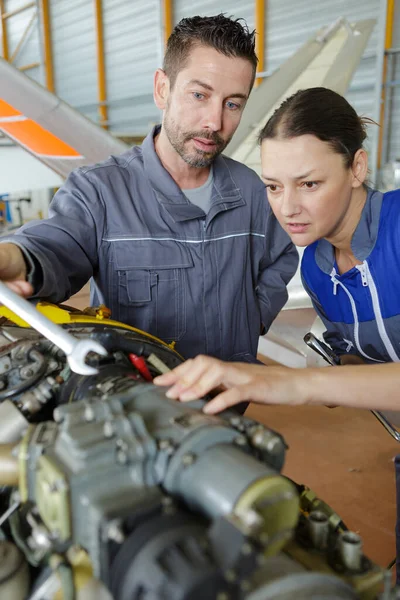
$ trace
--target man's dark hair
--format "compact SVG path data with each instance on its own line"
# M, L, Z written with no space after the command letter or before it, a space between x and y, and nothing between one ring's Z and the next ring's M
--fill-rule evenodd
M305 135L312 135L329 144L335 153L342 154L346 168L351 168L356 152L361 148L366 137L366 125L374 123L371 119L358 116L354 109L343 96L327 88L317 87L298 91L284 101L275 111L258 135L260 144L266 139L282 138L287 139Z
M194 46L208 46L229 57L237 57L247 59L253 67L254 77L252 82L253 86L258 61L255 51L255 30L250 31L244 19L233 19L221 13L215 16L206 17L196 16L182 19L175 27L168 40L164 59L163 68L169 79L172 88L178 74L186 64Z

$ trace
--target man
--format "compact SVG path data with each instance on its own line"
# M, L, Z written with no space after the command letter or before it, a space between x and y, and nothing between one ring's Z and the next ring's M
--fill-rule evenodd
M92 277L92 304L104 303L111 309L113 318L147 331L167 341L177 341L177 349L185 358L205 353L221 358L255 362L259 333L268 328L287 299L286 285L295 272L298 260L296 250L271 213L262 182L252 170L220 155L235 132L254 82L257 60L254 49L254 35L237 20L218 15L183 19L175 28L168 42L163 68L156 71L154 83L155 104L163 113L162 126L153 129L141 145L100 164L76 170L54 197L47 220L26 225L0 247L0 277L24 295L33 295L54 302L61 302L76 292Z

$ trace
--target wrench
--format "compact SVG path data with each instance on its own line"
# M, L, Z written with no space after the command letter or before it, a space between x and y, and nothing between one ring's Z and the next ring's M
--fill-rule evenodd
M322 342L313 334L310 332L305 335L303 339L307 345L326 360L332 367L340 364L340 359L327 345ZM370 411L396 441L400 443L400 433L388 420L380 411L374 410Z
M27 300L11 290L7 285L0 281L0 303L3 304L37 331L43 335L65 353L71 370L76 373L83 375L94 375L98 373L97 369L86 364L85 359L89 352L94 352L105 357L107 353L106 349L98 342L89 338L79 340L58 325L51 321L41 313L30 303Z

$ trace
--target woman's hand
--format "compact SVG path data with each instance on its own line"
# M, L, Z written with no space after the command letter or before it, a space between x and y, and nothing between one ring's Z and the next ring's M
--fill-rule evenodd
M172 386L167 392L168 397L186 401L200 398L221 384L224 390L204 406L204 412L214 414L243 401L252 401L256 403L298 405L304 404L345 406L368 409L393 410L400 410L399 390L400 382L400 363L369 365L349 365L346 369L332 368L315 368L295 369L278 366L266 366L224 362L211 357L199 356L180 365L172 371L156 378L153 382L159 385Z
M171 371L154 379L155 385L172 386L166 393L167 397L184 401L189 401L203 397L212 390L221 385L225 389L203 407L204 413L213 414L244 401L269 404L301 404L307 401L302 383L302 370L290 369L283 367L269 367L244 363L230 363L206 356L200 355L193 359L189 359Z

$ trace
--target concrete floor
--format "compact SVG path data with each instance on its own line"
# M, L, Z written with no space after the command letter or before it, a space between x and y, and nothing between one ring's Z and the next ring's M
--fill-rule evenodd
M352 409L317 407L269 407L252 405L246 414L282 434L289 446L284 474L299 483L306 484L338 513L349 528L359 533L363 537L365 555L385 568L395 556L395 507L394 458L400 448L369 411ZM68 301L68 305L83 308L89 305L88 289L84 288L81 292Z

